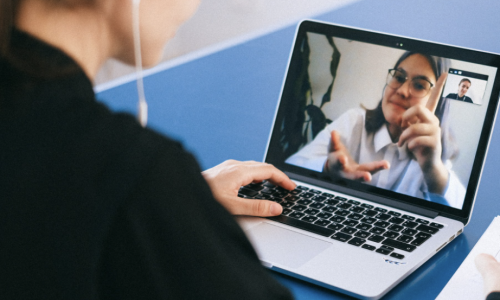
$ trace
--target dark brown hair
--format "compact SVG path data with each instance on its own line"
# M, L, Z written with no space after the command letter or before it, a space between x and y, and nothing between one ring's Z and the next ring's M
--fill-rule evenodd
M395 70L405 59L415 54L419 54L425 57L428 61L430 65L437 80L443 72L447 72L449 64L448 60L440 57L436 57L421 53L411 51L407 51L399 58L394 67ZM376 108L372 109L366 109L366 114L365 129L370 133L376 132L380 127L386 123L385 117L384 117L382 109L382 101L381 99ZM447 102L445 98L441 98L438 103L435 114L441 122L442 120L444 111L445 111Z
M459 83L459 87L460 86L462 82L466 81L470 83L471 85L471 81L467 78L463 78Z

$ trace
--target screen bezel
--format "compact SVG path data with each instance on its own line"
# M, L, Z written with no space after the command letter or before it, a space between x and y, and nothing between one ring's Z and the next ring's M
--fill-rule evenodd
M367 195L373 195L378 198L397 199L396 201L435 211L444 216L456 219L467 224L471 214L487 152L488 147L495 120L498 105L500 89L500 56L496 54L431 42L393 35L309 20L305 20L299 24L290 56L288 67L281 93L280 99L266 153L265 162L272 164L289 174L297 174L303 177L311 178L322 181L327 185L353 189ZM281 153L275 151L280 134L279 128L283 118L283 109L281 102L289 96L293 91L290 80L290 64L300 52L299 43L308 32L320 34L388 47L425 53L430 55L437 56L490 66L497 68L492 90L479 140L478 146L474 160L462 210L424 200L416 197L405 195L358 182L347 180L343 178L332 178L321 173L285 163Z

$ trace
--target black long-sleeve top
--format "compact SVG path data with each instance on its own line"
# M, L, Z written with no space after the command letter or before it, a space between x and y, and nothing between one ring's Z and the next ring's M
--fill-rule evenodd
M13 57L0 59L0 299L261 299L288 299L292 296L261 266L253 249L234 219L214 199L193 156L186 152L180 144L148 129L143 129L131 115L114 113L96 101L91 82L75 62L61 51L19 31L14 31L12 37Z

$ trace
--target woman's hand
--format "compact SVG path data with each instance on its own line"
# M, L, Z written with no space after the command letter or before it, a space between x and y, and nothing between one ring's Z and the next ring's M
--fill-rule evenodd
M327 160L325 164L324 171L329 174L336 175L340 175L345 178L367 182L371 181L372 175L381 170L389 169L390 165L386 160L372 162L364 164L360 164L355 161L350 154L347 149L340 140L340 134L336 131L331 131L331 139L329 145Z
M296 184L288 178L288 176L270 164L262 163L251 161L243 162L232 160L228 160L218 165L201 173L209 185L216 200L220 202L232 215L271 216L280 215L282 212L282 207L277 203L267 200L247 199L238 197L238 192L241 186L247 185L253 182L259 182L267 180L276 185L289 190L295 189Z
M441 158L442 153L441 134L440 122L434 113L442 92L442 90L448 73L444 73L437 82L425 106L421 105L416 105L409 108L402 116L402 126L403 130L398 142L398 146L403 146L406 142L408 150L412 152L420 166L422 170L430 192L438 194L442 194L446 187L448 180L448 172Z
M484 282L484 286L485 296L495 291L500 292L500 264L493 256L486 254L479 254L475 259L475 263L478 270L481 274L483 278Z

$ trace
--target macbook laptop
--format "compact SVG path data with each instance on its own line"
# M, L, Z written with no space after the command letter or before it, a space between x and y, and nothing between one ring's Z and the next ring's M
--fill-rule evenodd
M254 183L241 188L239 195L246 198L267 199L280 203L284 209L282 215L270 218L240 217L239 221L255 248L263 265L271 269L357 298L378 299L461 234L470 219L496 115L500 88L498 74L500 55L398 36L313 21L302 21L297 30L264 161L278 167L297 183L295 191L287 191L268 182ZM441 90L438 81L442 74L448 74Z

